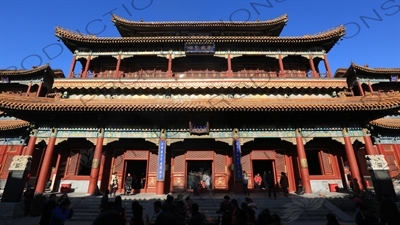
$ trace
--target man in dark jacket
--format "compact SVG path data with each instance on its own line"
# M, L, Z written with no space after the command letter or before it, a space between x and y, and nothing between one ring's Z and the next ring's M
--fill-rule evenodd
M380 210L381 222L382 224L395 225L399 225L400 223L400 213L396 204L389 194L384 194L380 203Z
M56 206L52 213L52 214L49 225L64 225L65 221L68 219L72 218L73 214L73 211L70 205L71 205L71 202L68 200L70 199L65 199L61 201L58 206Z
M197 203L193 203L191 211L192 215L189 221L189 225L202 225L206 224L207 220L206 216L202 213L199 212L199 205Z
M275 184L273 175L271 171L268 171L268 174L266 176L266 180L269 191L269 196L271 199L271 191L273 191L273 194L275 199L277 198L276 193ZM265 172L264 173L265 175Z
M223 202L221 202L220 207L220 208L217 212L218 214L222 214L222 225L229 225L231 224L232 214L233 208L230 202L230 197L226 195L224 198Z
M57 204L56 203L56 194L52 194L49 196L49 200L44 204L42 211L42 215L39 224L42 225L49 225L50 219L52 215L52 212L55 208Z
M116 209L115 208L114 202L109 202L106 210L100 213L96 218L92 225L111 225L109 224L118 225L125 225L124 222L123 218L120 215L119 211Z

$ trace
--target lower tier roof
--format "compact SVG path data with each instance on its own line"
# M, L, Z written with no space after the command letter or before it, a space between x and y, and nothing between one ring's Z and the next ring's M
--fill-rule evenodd
M0 123L0 131L11 130L20 128L27 127L31 124L30 123L26 121L17 119L18 120L1 120Z
M370 122L371 125L374 125L378 127L389 129L400 129L400 118L381 118Z
M391 109L396 110L400 109L400 94L392 95L385 94L363 97L364 96L333 98L305 98L263 99L231 98L219 97L207 99L108 99L62 99L58 97L54 98L35 97L17 96L9 94L0 94L0 109L24 111L75 112L86 112L137 111L206 111L210 112L215 111L263 111L267 112L300 111L368 111L387 110Z
M80 89L159 89L222 89L230 89L234 88L245 89L253 88L268 89L274 88L293 89L298 89L302 88L307 89L326 89L333 88L346 89L348 85L346 79L294 79L288 78L282 79L278 78L268 79L255 78L239 79L225 79L221 80L217 79L172 79L151 79L147 80L131 79L55 79L53 86L53 90Z

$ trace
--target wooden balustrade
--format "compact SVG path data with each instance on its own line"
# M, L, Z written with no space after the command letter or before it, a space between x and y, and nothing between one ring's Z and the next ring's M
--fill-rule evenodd
M202 79L223 78L258 78L262 79L269 78L280 78L280 74L279 71L251 70L244 69L240 71L235 71L231 73L231 77L227 71L205 70L198 70L176 71L172 71L172 77L170 77L167 71L157 70L141 70L130 72L119 71L118 75L118 79L140 79L138 78L147 79L185 79L183 78L189 79L204 78ZM286 78L312 78L312 73L310 72L295 70L285 70ZM115 79L115 70L108 70L100 72L92 73L88 78L96 78ZM324 73L318 73L319 78L326 78L328 74ZM83 74L75 74L74 77L77 78L81 78Z

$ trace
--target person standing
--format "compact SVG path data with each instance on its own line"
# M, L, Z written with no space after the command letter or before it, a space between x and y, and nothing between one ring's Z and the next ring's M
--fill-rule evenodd
M248 184L248 179L249 179L247 174L245 170L243 170L243 177L242 175L243 179L243 184L244 194L245 196L247 194L249 197L250 193L249 195Z
M125 183L125 195L130 195L132 188L132 178L130 173L128 173Z
M203 179L202 179L204 183L206 188L207 188L208 191L211 191L211 177L206 173L203 174Z
M389 194L385 193L382 197L379 210L380 211L381 223L387 225L385 224L392 225L396 225L400 224L400 213L398 208L396 204Z
M262 178L258 172L254 178L254 188L257 189L261 189L262 182Z
M57 206L56 201L56 194L52 194L49 196L49 200L47 201L43 207L42 211L42 215L39 224L42 225L49 225L50 219L52 215L52 212L55 208Z
M285 173L286 172L281 172L280 184L283 190L284 195L287 197L288 197L288 189L289 183L288 178Z
M271 199L271 192L272 190L275 199L277 198L276 196L276 192L274 178L271 171L268 171L268 174L266 176L266 180L269 191L269 196Z
M110 193L111 197L113 194L114 196L116 195L116 191L118 187L118 177L117 172L114 172L111 178L110 185L110 191L111 189Z
M267 189L268 188L267 179L267 173L265 170L262 177L263 185L264 185L263 189Z
M131 205L132 210L132 214L133 216L130 221L130 225L145 225L143 218L143 206L139 204L139 202L135 200L136 201L133 201Z
M66 199L62 201L61 201L59 205L55 207L55 208L52 212L52 214L50 220L49 225L64 225L65 221L68 219L72 218L73 214L73 211L70 205L71 205L71 202L68 200L70 199Z

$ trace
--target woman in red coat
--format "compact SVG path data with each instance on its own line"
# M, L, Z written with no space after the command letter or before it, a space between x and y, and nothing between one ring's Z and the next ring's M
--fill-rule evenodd
M259 173L254 177L254 181L255 189L261 189L262 182L262 178Z

